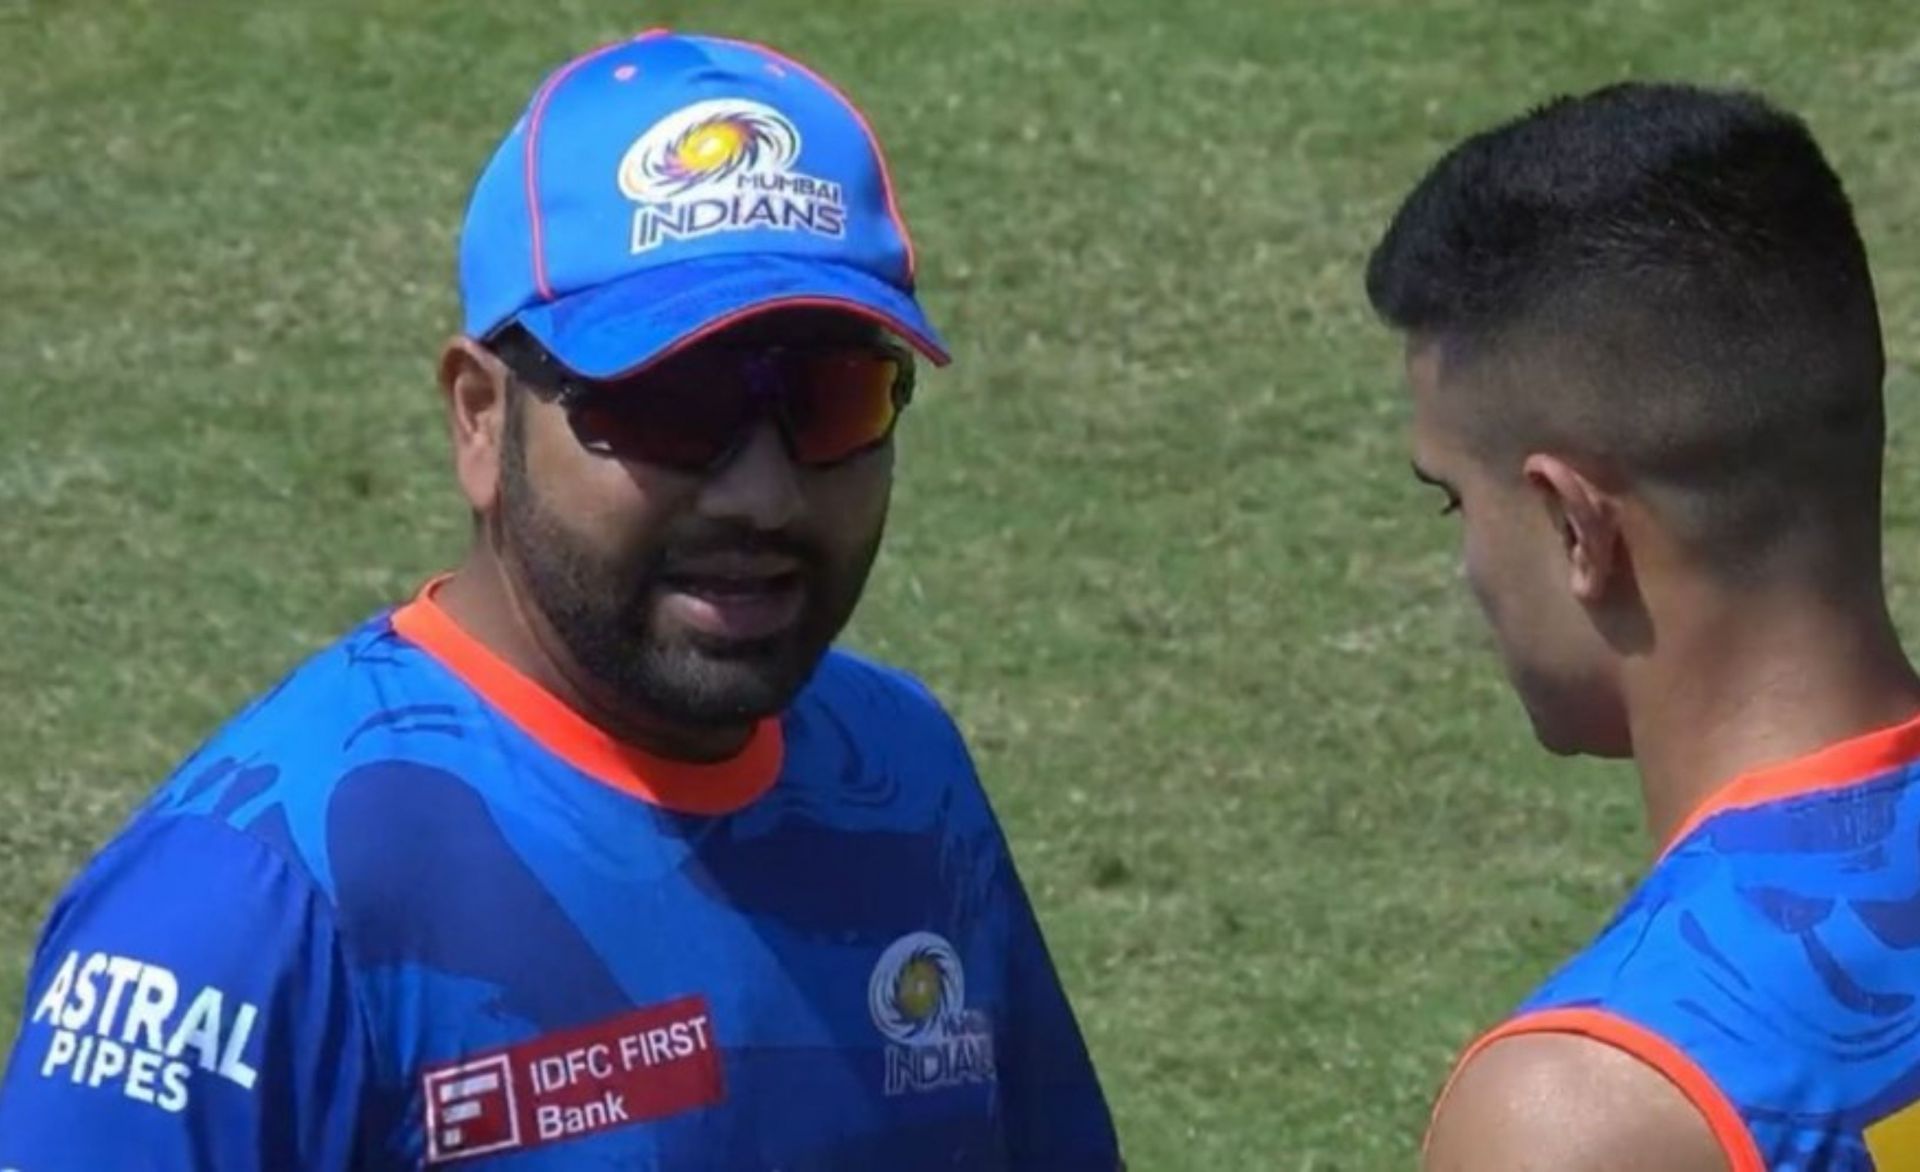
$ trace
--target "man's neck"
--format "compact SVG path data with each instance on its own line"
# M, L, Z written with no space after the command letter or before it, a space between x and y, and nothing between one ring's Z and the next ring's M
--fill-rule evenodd
M654 756L678 761L711 762L738 755L752 736L753 724L716 728L685 728L615 701L587 678L541 613L503 565L485 546L479 546L435 592L435 602L468 634L507 663L614 738Z
M1641 776L1650 829L1658 843L1666 844L1691 813L1727 783L1758 768L1798 759L1834 743L1908 720L1920 711L1920 680L1900 646L1882 599L1874 592L1848 602L1795 595L1742 592L1736 596L1711 586L1679 608L1696 619L1670 619L1658 629L1655 650L1628 668L1627 698L1635 761Z

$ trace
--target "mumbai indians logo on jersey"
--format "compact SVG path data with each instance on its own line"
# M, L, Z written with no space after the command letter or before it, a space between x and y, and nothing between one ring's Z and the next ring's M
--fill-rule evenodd
M966 1008L964 971L958 954L943 937L922 931L902 937L887 949L874 969L869 985L869 1009L876 1027L887 1038L885 1090L890 1095L992 1081L996 1075L992 1034L984 1013Z
M837 238L844 234L846 213L841 185L794 171L802 141L794 123L769 106L746 100L720 98L685 107L656 123L631 145L618 169L620 191L636 203L630 235L630 251L636 255L669 241L690 239L714 233L758 228L806 232Z
M30 1023L49 1027L52 1038L39 1066L39 1075L97 1089L109 1087L130 1098L176 1114L187 1106L193 1073L197 1070L252 1090L258 1073L248 1061L249 1046L259 1015L257 1005L233 999L216 987L185 989L171 970L121 955L69 952L33 1008Z

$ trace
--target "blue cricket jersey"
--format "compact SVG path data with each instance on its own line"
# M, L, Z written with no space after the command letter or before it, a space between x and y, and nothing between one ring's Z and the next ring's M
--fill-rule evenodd
M1809 758L1749 775L1727 787L1685 825L1652 871L1593 943L1545 983L1510 1019L1471 1048L1467 1057L1502 1037L1539 1032L1575 1033L1620 1048L1661 1071L1700 1110L1734 1172L1913 1172L1920 1169L1920 724L1919 720L1833 746Z
M955 726L910 677L835 651L786 713L763 723L737 759L711 766L664 762L611 739L463 633L427 591L318 654L243 712L179 769L58 900L35 953L19 1035L0 1089L0 1168L25 1172L376 1172L436 1165L521 1170L1113 1172L1120 1160L1103 1095L1003 840Z

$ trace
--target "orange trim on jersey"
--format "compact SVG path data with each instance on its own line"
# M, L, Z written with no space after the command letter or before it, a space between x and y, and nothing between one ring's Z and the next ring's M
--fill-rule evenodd
M1569 1034L1593 1040L1626 1053L1661 1074L1681 1092L1704 1119L1728 1163L1729 1172L1768 1172L1757 1145L1739 1112L1708 1074L1669 1040L1619 1016L1598 1009L1576 1008L1539 1011L1515 1017L1487 1032L1467 1048L1447 1080L1433 1109L1434 1118L1469 1062L1497 1042L1519 1036L1546 1033Z
M1745 773L1713 793L1683 821L1662 847L1663 856L1712 817L1729 810L1748 808L1794 797L1843 788L1892 771L1920 758L1920 716L1905 722L1832 744L1809 755Z
M613 738L464 630L431 596L444 577L429 582L413 600L395 611L390 620L396 632L443 664L485 700L548 750L573 767L617 789L658 806L688 814L717 815L738 811L764 795L774 785L783 764L784 748L780 720L770 717L758 722L745 747L731 759L712 763L681 762L658 756Z

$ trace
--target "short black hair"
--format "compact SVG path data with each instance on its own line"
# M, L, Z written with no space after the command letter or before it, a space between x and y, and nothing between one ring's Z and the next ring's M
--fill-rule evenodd
M1551 445L1609 461L1651 491L1665 490L1688 534L1724 554L1757 554L1812 527L1867 537L1877 557L1885 357L1867 257L1843 186L1803 120L1751 92L1674 84L1627 83L1553 100L1505 124L1470 137L1445 154L1404 201L1370 259L1365 285L1377 313L1416 340L1440 344L1444 369L1489 358L1516 376L1496 380L1498 401L1471 405L1489 437L1519 446Z

